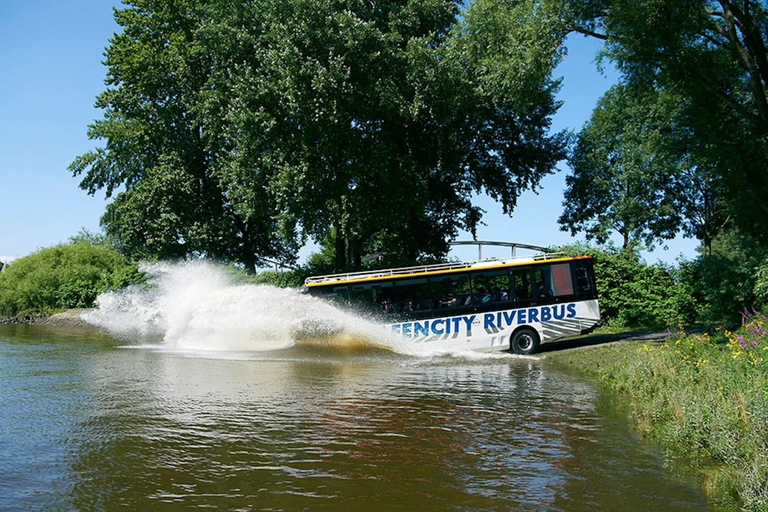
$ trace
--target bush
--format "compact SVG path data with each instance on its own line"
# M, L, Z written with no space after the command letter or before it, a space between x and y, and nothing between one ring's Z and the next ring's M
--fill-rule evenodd
M763 291L768 290L765 279L768 274L768 268L763 269L760 265L765 259L765 250L761 249L750 240L734 230L730 230L716 239L710 255L703 255L690 262L682 262L681 267L684 281L689 287L699 306L701 321L712 324L724 324L731 328L739 327L741 320L740 312L747 308L762 307L768 298L768 294L763 295Z
M14 261L0 276L0 315L7 316L26 314L49 314L57 310L92 307L97 296L105 290L134 282L140 278L136 265L131 264L115 250L109 247L82 241L43 249L31 255Z
M269 270L265 270L247 278L247 282L254 284L268 285L281 288L298 288L302 286L305 278L308 276L307 271L300 269L278 272Z
M591 255L593 259L602 319L603 324L615 327L651 328L671 326L695 321L697 314L696 303L686 283L682 281L680 270L664 264L647 265L636 253L624 251L613 246L598 248L581 245L559 247L554 250L574 255L581 254Z

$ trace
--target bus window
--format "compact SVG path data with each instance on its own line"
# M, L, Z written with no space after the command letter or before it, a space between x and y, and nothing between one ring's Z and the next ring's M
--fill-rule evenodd
M533 297L533 291L531 279L530 269L526 268L527 269L520 269L512 271L512 283L514 287L514 298L516 302L531 300Z
M508 270L496 270L481 272L474 272L471 277L473 294L475 303L480 304L509 300L510 280Z
M534 280L536 292L536 297L537 299L553 297L555 294L553 289L551 267L547 265L548 266L538 267L534 270Z
M551 266L552 286L555 296L560 296L573 295L574 293L573 282L571 274L571 268L569 263L564 263L560 264L554 264Z
M580 296L585 295L591 295L592 292L592 288L590 276L586 263L582 262L573 262L577 292Z
M352 285L352 303L361 310L366 311L381 311L388 312L391 310L393 302L393 284L390 282L382 283L369 283Z
M349 291L347 285L340 285L338 286L332 286L324 287L320 289L318 295L322 298L329 300L336 303L343 303L348 301L349 297Z
M430 282L434 308L453 307L463 305L469 294L469 280L467 275L459 275L457 276L446 276L430 278Z
M398 312L411 313L431 309L431 304L428 281L426 277L420 278L405 279L397 281L395 288L396 308Z

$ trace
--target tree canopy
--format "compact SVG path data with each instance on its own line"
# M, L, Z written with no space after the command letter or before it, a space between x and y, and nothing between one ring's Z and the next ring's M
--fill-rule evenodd
M688 193L699 195L698 208L678 210L689 223L680 227L709 245L713 237L728 219L763 246L768 245L768 106L766 91L768 87L768 10L764 1L740 0L656 0L649 2L626 0L570 0L557 7L564 30L577 31L607 41L601 57L611 59L622 73L622 81L636 90L650 89L676 99L671 105L674 120L664 142L666 150L674 152L676 160L686 163L684 170L696 172L696 180L689 180ZM553 12L556 3L544 0L543 9Z
M123 31L112 38L106 52L107 90L96 99L105 116L90 126L89 136L106 144L77 158L70 167L90 194L103 190L114 198L102 220L108 234L114 236L133 254L160 257L204 256L238 262L250 269L264 257L290 261L303 241L334 238L337 268L359 264L363 253L385 249L411 259L443 255L460 228L474 232L483 212L471 203L473 193L489 193L511 214L521 191L535 187L564 155L566 135L548 133L558 84L550 75L560 56L559 38L539 16L535 2L474 1L460 16L460 2L445 0L382 1L344 0L265 0L233 2L220 0L131 0L115 16Z
M98 96L96 106L104 110L104 117L90 125L89 138L107 141L106 145L79 157L69 166L74 174L83 174L82 187L92 194L103 189L108 197L115 195L102 220L108 234L116 237L129 254L138 257L178 257L200 255L241 262L252 268L258 257L289 258L289 246L278 238L267 236L267 227L274 224L268 201L260 202L261 208L245 208L233 201L217 166L218 155L223 149L217 145L205 99L212 86L215 63L211 57L201 28L208 14L206 2L184 2L149 0L136 0L127 8L116 11L115 18L123 30L113 37L106 52L107 90ZM265 183L252 183L254 189L265 188Z
M659 91L644 84L631 83L614 85L600 100L589 121L579 134L569 160L573 173L566 178L564 212L559 220L562 227L574 233L585 232L588 238L604 244L612 232L620 233L625 250L642 242L646 247L674 238L681 229L688 236L697 237L709 253L714 238L729 222L722 179L696 152L697 142L680 118L686 100L667 91Z

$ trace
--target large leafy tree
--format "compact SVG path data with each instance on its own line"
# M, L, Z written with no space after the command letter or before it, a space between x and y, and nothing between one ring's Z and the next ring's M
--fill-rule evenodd
M495 196L510 213L521 190L535 186L563 154L564 136L548 134L549 120L556 107L549 73L558 56L556 45L542 46L546 32L525 31L525 21L533 21L533 1L518 9L507 8L497 19L507 22L490 36L484 34L482 8L491 13L493 1L476 1L458 28L456 2L441 0L372 3L353 1L260 2L260 10L228 19L220 26L235 44L223 48L231 91L221 100L229 105L225 132L234 147L248 149L231 154L234 180L257 168L270 177L270 190L279 205L282 233L299 233L301 237L335 241L335 267L356 266L364 252L382 251L413 261L421 256L444 254L458 229L474 231L483 213L471 203L472 194L483 191ZM479 38L483 37L535 69L516 68L493 60L510 56L489 51ZM539 53L529 56L529 47Z
M595 36L606 41L604 56L614 60L627 82L638 83L681 97L680 128L688 132L688 148L680 148L678 156L692 159L697 167L708 173L726 192L727 213L742 230L764 245L768 244L768 51L768 10L764 1L742 0L657 0L646 2L627 0L570 0L563 11L566 28ZM552 3L546 1L541 4L552 9Z
M106 52L107 90L98 96L96 105L104 110L104 117L90 125L88 134L91 139L106 140L105 146L78 157L69 167L74 174L84 176L81 186L92 194L103 189L108 197L115 196L101 220L108 234L117 238L124 249L134 257L176 257L199 256L239 262L251 271L261 257L290 259L289 247L270 234L274 223L270 202L263 182L251 182L251 202L243 201L221 176L217 160L222 150L216 137L216 112L206 108L216 64L209 51L210 42L206 40L205 23L210 11L206 1L199 0L131 0L129 7L116 11L115 18L123 31L112 38Z
M203 255L239 261L250 268L262 257L289 258L291 249L307 239L334 239L336 268L358 265L364 252L384 249L409 259L444 254L458 229L474 230L483 214L470 200L475 192L489 192L511 213L521 190L535 186L563 155L564 135L547 133L557 84L548 77L560 54L544 24L537 22L535 2L476 1L459 23L459 2L448 0L379 1L349 0L133 0L115 15L124 31L112 39L107 55L109 89L97 98L106 115L90 127L89 137L106 141L106 146L79 157L70 167L91 194L103 188L108 195L116 194L103 219L106 229L134 253L157 256Z
M575 173L566 178L565 209L560 221L562 227L574 233L584 231L588 236L603 244L615 231L622 237L624 249L640 241L650 245L657 239L670 238L678 228L677 212L667 191L674 170L659 151L659 120L654 116L652 102L647 94L638 99L626 86L614 86L599 102L590 121L581 132L569 162Z
M699 156L697 141L682 119L686 106L683 99L666 91L661 93L643 84L620 84L610 89L599 102L589 122L580 133L569 161L574 173L566 178L564 212L560 218L560 225L573 233L581 232L603 244L614 231L622 237L625 250L640 242L650 247L658 241L671 240L681 229L685 235L698 238L709 253L713 239L729 221L725 206L725 194L720 177Z

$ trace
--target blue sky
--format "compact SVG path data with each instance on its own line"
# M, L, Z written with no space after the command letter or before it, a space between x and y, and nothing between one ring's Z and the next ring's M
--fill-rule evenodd
M99 220L107 203L102 193L90 197L78 187L79 179L71 176L67 169L72 160L96 145L86 137L87 125L102 115L93 105L96 95L104 89L105 68L102 63L104 49L116 28L111 8L120 3L101 0L25 0L16 2L0 1L0 72L0 241L0 257L20 256L66 241L82 229L99 232ZM557 219L561 213L567 167L561 163L559 172L544 179L537 194L529 191L523 193L512 218L502 214L499 206L487 198L479 197L477 203L487 211L478 234L480 240L499 240L545 246L565 244L581 240L559 230ZM615 73L599 74L594 58L599 47L598 41L576 36L569 39L569 54L556 72L564 79L559 97L564 103L554 120L554 129L580 129L588 119L597 100L615 80ZM644 256L649 263L659 260L673 263L679 255L694 258L697 241L679 238ZM451 255L463 259L475 259L477 249L456 248ZM483 257L508 256L508 250L487 248ZM468 234L459 239L470 239Z

